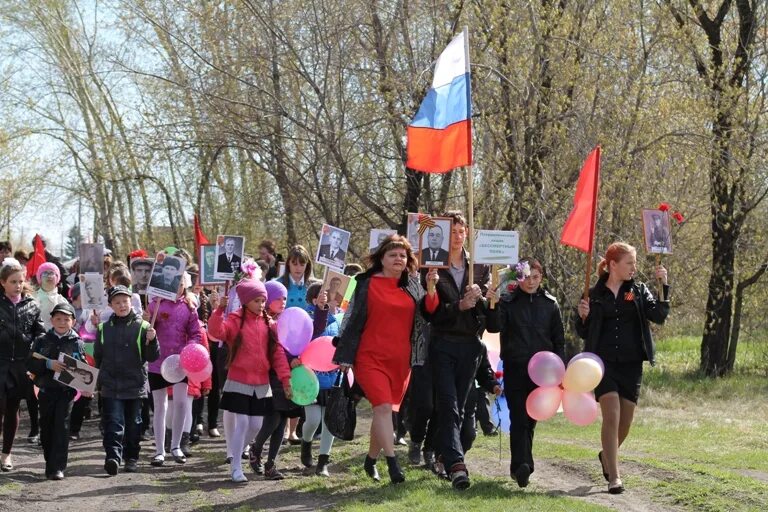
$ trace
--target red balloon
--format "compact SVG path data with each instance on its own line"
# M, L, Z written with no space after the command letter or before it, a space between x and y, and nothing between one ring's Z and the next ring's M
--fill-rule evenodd
M333 364L332 359L336 348L332 344L332 336L325 336L317 338L310 343L300 356L302 364L314 370L323 372L337 369L339 365Z
M198 373L205 369L207 364L210 363L210 357L208 352L203 345L194 343L185 346L179 355L180 357L180 365L183 370L190 373Z
M562 390L557 386L550 386L548 387L538 387L529 394L526 401L526 409L529 416L538 421L544 421L554 416L559 408L562 398Z

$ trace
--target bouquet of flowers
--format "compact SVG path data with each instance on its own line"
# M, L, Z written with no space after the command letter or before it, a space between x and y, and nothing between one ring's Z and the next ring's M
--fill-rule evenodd
M249 257L244 259L239 269L234 272L233 285L237 284L243 279L260 279L262 274L261 269L254 259Z
M524 281L526 277L530 276L531 272L529 262L525 261L524 262L520 262L515 265L502 270L500 290L502 294L510 294L516 289L520 282Z

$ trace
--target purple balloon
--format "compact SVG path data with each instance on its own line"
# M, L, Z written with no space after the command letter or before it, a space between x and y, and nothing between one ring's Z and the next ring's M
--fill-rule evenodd
M585 358L590 359L598 363L601 369L601 374L604 375L605 371L604 364L599 356L593 353L589 352L582 352L573 357L569 362L569 365L574 361Z
M565 371L565 365L558 355L549 351L539 351L530 360L528 364L528 370L529 376L533 382L539 386L544 387L558 386L562 381Z
M313 334L313 323L311 317L304 309L296 307L292 307L285 310L278 319L277 326L278 338L282 346L291 354L297 356L301 354L310 342Z

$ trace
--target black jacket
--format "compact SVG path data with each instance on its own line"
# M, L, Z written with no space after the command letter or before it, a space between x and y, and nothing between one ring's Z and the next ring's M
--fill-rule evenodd
M527 362L538 351L552 351L565 360L565 345L564 330L560 310L556 298L540 288L533 294L524 293L519 287L510 294L502 295L495 309L487 311L487 331L492 332L500 332L501 357L504 361Z
M478 368L476 372L475 378L480 386L482 388L487 392L493 394L495 385L499 385L495 375L495 371L491 366L488 356L487 348L484 343L482 346Z
M33 344L31 352L35 352L41 354L49 359L58 360L59 354L62 352L79 360L85 362L85 347L82 341L75 331L71 329L68 334L60 338L56 335L54 330L50 329L44 336L38 338ZM41 389L55 389L68 388L68 386L54 380L54 372L46 367L46 361L34 358L30 355L27 362L27 368L29 372L35 375L34 384Z
M642 336L644 359L655 365L655 346L648 321L660 324L664 322L670 311L670 305L668 300L660 301L655 298L645 284L631 280L631 288L634 298L633 300L642 326ZM603 316L603 309L609 306L605 300L612 300L612 293L605 285L607 278L601 278L589 292L590 313L584 322L575 314L575 327L579 336L585 339L585 351L597 353L600 338ZM664 298L669 298L669 285L664 285L663 294Z
M343 319L339 334L334 340L336 350L333 359L333 363L353 365L367 318L367 295L371 277L374 273L370 270L356 276L357 285ZM425 316L426 312L424 302L425 292L418 277L404 275L399 282L400 286L414 300L416 307L411 335L411 365L423 365L427 355L428 341L424 335Z
M147 398L146 384L147 378L147 369L145 363L157 360L160 354L157 339L147 342L146 333L150 323L141 320L139 316L132 312L124 318L113 314L110 320L99 325L99 331L94 346L95 367L99 368L98 387L103 397L123 399Z
M24 388L27 379L26 372L26 363L33 341L45 333L44 325L40 317L40 309L35 300L30 296L23 297L19 303L14 305L0 289L0 398L4 398L6 390L18 387Z
M486 300L479 300L472 310L459 311L459 303L468 284L468 256L465 251L465 273L461 288L457 287L449 269L438 269L439 280L436 287L440 303L437 309L431 316L430 320L432 331L432 337L450 341L457 341L478 340L484 327L484 311L486 307ZM488 265L474 264L474 284L479 285L484 296L490 283L490 271ZM427 269L422 269L422 285L426 287L426 277Z

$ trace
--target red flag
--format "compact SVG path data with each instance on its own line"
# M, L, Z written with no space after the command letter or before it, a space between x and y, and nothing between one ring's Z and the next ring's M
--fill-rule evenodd
M600 161L600 147L596 146L586 159L580 173L574 199L574 206L563 228L561 239L562 244L571 246L584 252L591 254L593 249L599 183Z
M36 274L39 267L46 262L45 248L40 237L37 233L34 238L34 253L26 265L26 272L27 278L31 280Z
M196 253L201 245L206 245L210 244L207 238L202 231L200 226L198 214L195 214L194 217L195 243Z

